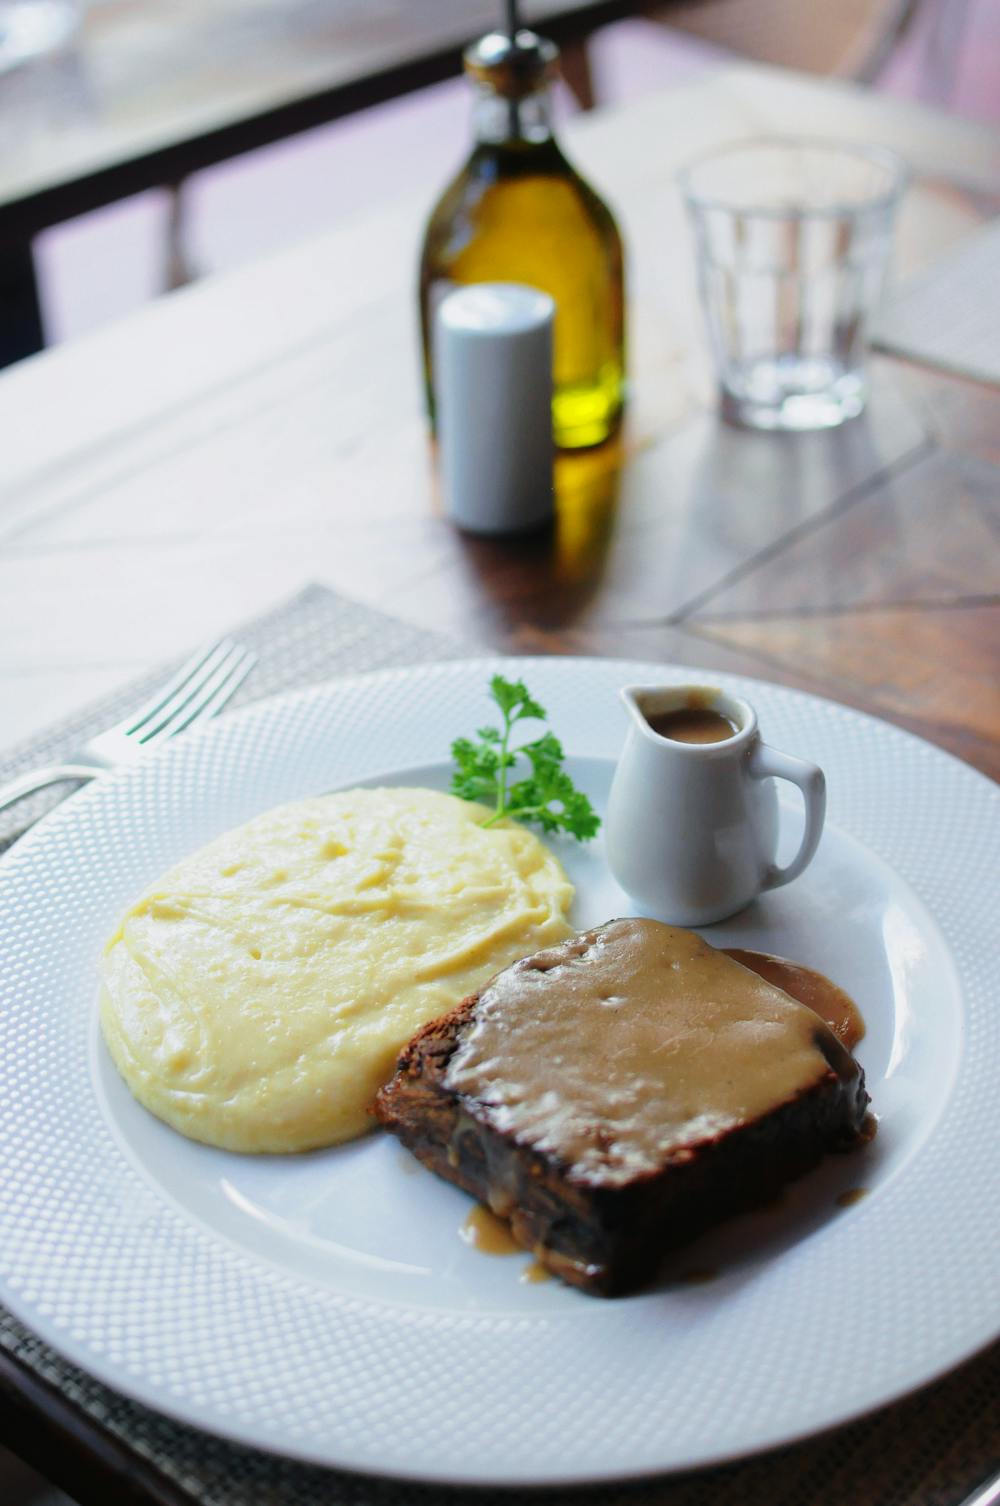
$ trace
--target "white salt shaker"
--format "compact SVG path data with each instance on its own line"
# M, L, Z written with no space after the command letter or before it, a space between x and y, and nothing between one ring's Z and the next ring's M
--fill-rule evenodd
M552 345L555 304L549 295L528 286L510 283L482 283L462 287L445 296L437 309L434 332L435 396L443 494L447 516L462 529L485 535L521 532L545 523L553 514Z

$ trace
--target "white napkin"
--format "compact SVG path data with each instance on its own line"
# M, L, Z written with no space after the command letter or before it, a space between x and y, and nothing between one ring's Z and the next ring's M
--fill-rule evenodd
M872 343L888 351L983 380L1000 384L1000 218L969 237L929 269L902 284L888 299L874 321Z

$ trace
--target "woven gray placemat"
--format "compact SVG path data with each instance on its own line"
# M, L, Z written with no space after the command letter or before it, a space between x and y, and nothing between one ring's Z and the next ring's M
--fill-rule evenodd
M955 1506L1000 1463L1000 1345L918 1395L837 1432L748 1462L671 1480L569 1491L467 1491L367 1479L298 1464L228 1443L174 1422L117 1394L67 1362L0 1307L0 1344L94 1421L153 1464L200 1506L427 1506L434 1500L461 1506L527 1506L585 1500L597 1506L861 1506ZM258 649L261 662L232 705L342 674L468 655L469 646L406 625L314 585L276 610L234 630L234 636ZM166 666L0 756L0 780L28 768L65 757L76 745L122 716L162 681ZM823 1310L818 1301L814 1331L801 1337L823 1366ZM18 822L0 828L0 848L13 840ZM664 1363L669 1364L669 1335L665 1336Z
M335 676L409 665L435 659L467 657L476 649L434 632L419 629L341 596L320 585L310 585L286 603L232 630L232 636L258 652L258 664L228 705L227 710L284 691L307 686ZM90 738L122 719L159 687L187 655L182 653L175 663L166 664L94 702L38 734L0 752L0 783L41 765L61 762ZM0 817L0 853L26 827L67 796L73 786L66 784L25 800Z

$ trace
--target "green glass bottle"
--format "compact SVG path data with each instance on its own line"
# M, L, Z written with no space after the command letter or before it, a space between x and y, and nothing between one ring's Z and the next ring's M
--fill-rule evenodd
M566 159L551 131L548 94L558 55L554 44L522 29L511 36L494 32L468 49L464 63L475 90L475 142L470 157L435 205L425 234L420 265L420 302L428 403L433 421L432 320L436 303L452 286L487 281L522 282L548 292L555 300L553 425L556 444L564 450L600 444L618 428L624 401L623 254L620 233L609 209Z

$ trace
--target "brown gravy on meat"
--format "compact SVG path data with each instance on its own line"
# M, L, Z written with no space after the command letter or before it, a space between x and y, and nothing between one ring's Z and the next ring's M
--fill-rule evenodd
M774 955L736 948L725 948L726 954L814 1011L850 1051L865 1035L865 1025L860 1011L847 993L823 974L802 965Z
M832 1067L847 1082L859 1072L841 1041L807 1008L755 972L708 945L696 933L641 919L622 919L508 967L485 988L446 1070L445 1087L477 1102L477 1114L500 1132L572 1166L574 1177L614 1187L661 1166L669 1155L690 1156L690 1146L769 1112L815 1083Z

